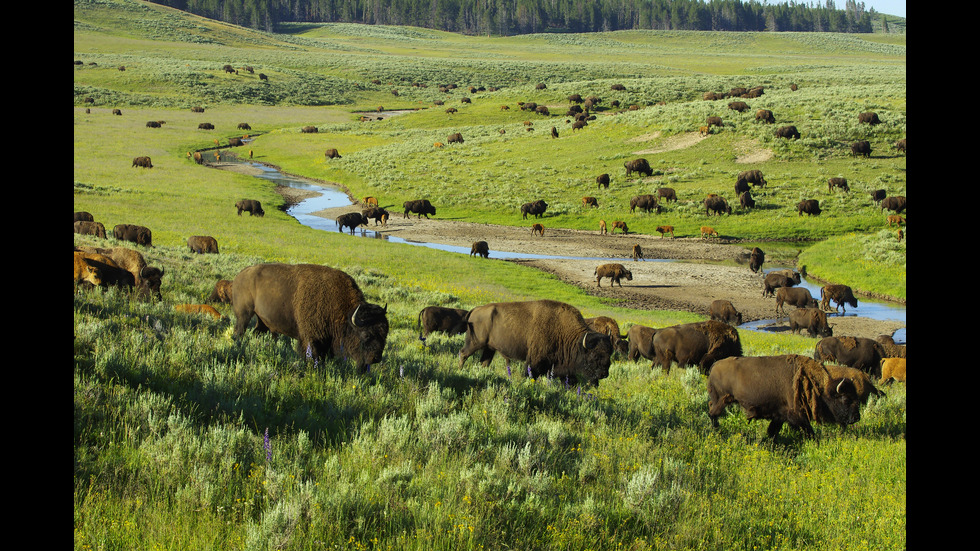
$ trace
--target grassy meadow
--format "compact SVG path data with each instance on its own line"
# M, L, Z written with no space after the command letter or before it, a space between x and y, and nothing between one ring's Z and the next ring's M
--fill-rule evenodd
M775 446L765 440L765 423L751 423L734 407L716 432L709 427L704 376L693 369L658 370L617 357L598 388L566 388L562 381L529 379L495 361L490 369L457 362L461 336L418 338L416 314L428 304L467 308L494 301L552 298L576 305L586 316L609 315L626 331L633 323L659 327L701 319L691 313L629 310L521 266L410 246L307 229L278 209L283 200L268 184L253 177L196 165L186 153L225 145L247 121L254 159L309 178L339 183L357 197L376 195L388 206L427 196L443 218L521 226L519 205L538 198L548 201L547 226L591 229L600 218L626 220L634 232L650 233L662 223L689 237L707 223L727 237L799 258L813 275L889 296L905 298L905 249L866 192L880 188L905 196L905 157L891 146L905 135L905 37L747 33L630 32L471 38L423 29L336 24L292 27L278 35L249 31L133 0L74 1L74 166L74 210L87 210L108 228L124 222L150 226L156 246L141 250L151 264L165 268L163 302L139 302L115 290L74 293L74 545L76 549L904 549L906 545L906 389L898 384L863 408L861 421L850 427L819 426L812 442L786 428ZM353 275L372 303L387 304L391 327L384 361L361 376L343 358L313 366L285 340L253 335L232 339L233 312L221 304L222 320L176 313L174 304L205 302L215 282L264 260L332 265ZM756 192L757 208L710 219L699 205L706 192L732 199L735 175L748 168L762 169L770 185ZM812 354L813 338L742 331L745 355ZM759 84L767 90L744 115L727 109L727 100L703 101L701 93ZM596 120L573 132L564 115L570 93L602 97ZM628 213L630 196L675 187L680 199L659 214ZM772 109L779 125L795 124L803 138L790 142L772 138L773 127L753 121L756 108ZM214 235L222 254L194 255L184 245L189 235ZM265 217L236 216L234 202L246 197L263 201ZM622 162L647 157L655 175L626 179ZM804 198L820 199L820 217L799 217L792 205ZM360 122L359 111L416 110L382 121ZM691 139L710 114L726 121L705 139ZM872 142L871 158L851 157L848 144L860 138ZM876 111L885 123L874 128L856 123L861 111ZM827 192L826 179L846 176L851 193ZM523 112L518 101L548 105L552 117ZM593 179L605 171L613 176L609 189L597 190ZM141 154L152 157L152 170L130 166ZM597 196L599 209L583 210L581 196ZM465 143L433 147L457 131ZM103 245L108 242L75 235L74 244ZM338 147L343 159L326 160L323 151ZM469 85L499 90L469 93Z

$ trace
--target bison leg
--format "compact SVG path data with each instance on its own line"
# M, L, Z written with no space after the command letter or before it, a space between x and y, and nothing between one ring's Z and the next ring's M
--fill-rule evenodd
M767 429L767 433L770 438L774 440L776 439L781 429L783 424L783 420L772 420L769 425Z

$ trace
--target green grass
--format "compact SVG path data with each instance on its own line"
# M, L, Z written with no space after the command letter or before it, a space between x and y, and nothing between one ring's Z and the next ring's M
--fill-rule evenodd
M75 3L74 57L89 64L74 67L74 209L91 211L103 224L138 223L153 229L155 246L143 253L166 272L163 302L140 303L114 292L79 292L74 295L74 540L76 549L497 549L508 548L567 549L902 549L906 548L906 390L898 384L863 408L861 421L845 430L820 425L814 442L786 430L777 446L765 443L765 426L733 410L717 432L709 428L704 377L692 369L664 372L618 358L597 389L564 389L562 383L508 375L499 359L489 369L457 363L461 337L431 336L423 348L414 325L419 309L434 304L467 308L493 301L546 297L569 302L588 315L614 316L624 332L634 323L659 327L700 319L692 313L631 310L590 296L545 274L505 262L478 262L461 255L307 229L276 208L283 199L256 178L198 166L185 155L241 135L238 122L251 124L255 157L289 172L346 186L354 196L375 195L390 205L426 193L445 217L520 225L518 205L541 195L551 204L547 225L590 229L598 218L620 215L638 232L669 222L689 236L707 221L726 236L799 256L812 275L904 299L905 251L865 192L880 187L905 192L905 159L889 149L905 132L905 42L839 35L639 32L494 38L465 37L418 29L337 25L298 27L293 35L268 35L191 17L152 4L108 0ZM286 341L256 336L231 339L231 310L220 305L225 320L202 319L174 312L173 304L204 302L215 281L263 260L325 263L351 273L372 302L389 304L390 333L383 362L362 376L342 360L308 366ZM518 100L549 104L554 114L572 92L610 99L614 81L628 86L620 101L643 108L618 114L607 108L589 128L572 133L559 116L546 119L516 110ZM757 83L768 91L751 106L772 108L782 124L796 123L805 137L796 143L777 142L749 117L729 114L723 102L703 102L701 92ZM757 196L764 208L708 219L696 205L706 192L729 194L738 170L761 167L771 184ZM686 135L718 112L729 124L697 145L646 155L657 173L649 179L624 180L622 161ZM811 354L814 342L807 337L742 331L745 355ZM629 215L622 203L661 184L676 187L682 199L659 215ZM358 123L353 112L379 107L427 109L381 122ZM184 245L188 235L215 235L221 255L192 255ZM435 99L457 107L469 84L502 88L478 94L451 119ZM817 218L798 217L791 205L808 195L820 199L826 212ZM234 202L248 196L266 205L265 218L235 215ZM869 138L876 152L871 159L850 158L846 143ZM826 178L841 175L850 181L851 195L827 193ZM871 129L855 123L862 110L876 110L887 124ZM600 171L613 174L613 186L597 194L592 181ZM434 149L452 131L463 132L465 144ZM746 166L737 157L771 150L771 159ZM599 196L600 212L584 212L580 196ZM270 75L224 74L226 62ZM153 157L150 171L129 166L139 154ZM327 163L322 152L338 147L344 158ZM449 81L462 87L449 95L436 88ZM144 127L147 120L167 121L159 130ZM298 132L305 125L318 125L317 135ZM546 137L551 125L559 127L560 139ZM216 131L197 130L199 122L212 122ZM76 235L75 244L102 244Z

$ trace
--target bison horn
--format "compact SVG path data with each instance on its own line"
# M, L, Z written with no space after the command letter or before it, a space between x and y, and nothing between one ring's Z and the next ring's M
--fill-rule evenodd
M360 305L358 305L358 306L353 313L351 317L351 321L352 325L356 326L360 326L359 325L356 320L356 317L360 307Z

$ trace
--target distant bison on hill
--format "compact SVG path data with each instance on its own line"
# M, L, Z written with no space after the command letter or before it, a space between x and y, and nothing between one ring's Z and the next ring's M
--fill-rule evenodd
M869 142L865 140L859 140L850 145L852 155L859 156L869 157L871 153L871 147Z
M794 139L800 139L801 135L795 126L791 125L781 127L775 131L775 135L777 138Z
M526 203L521 206L522 219L526 219L529 214L534 216L540 218L546 210L548 206L546 202L542 200L537 200L537 201Z
M152 233L148 228L140 225L126 224L119 224L113 227L113 237L118 240L128 241L148 247L152 247Z
M133 159L132 163L132 167L149 168L153 167L150 157L146 156L138 156Z
M641 173L648 177L653 175L653 171L648 162L645 158L638 158L640 159L629 160L624 163L627 178L635 172Z

